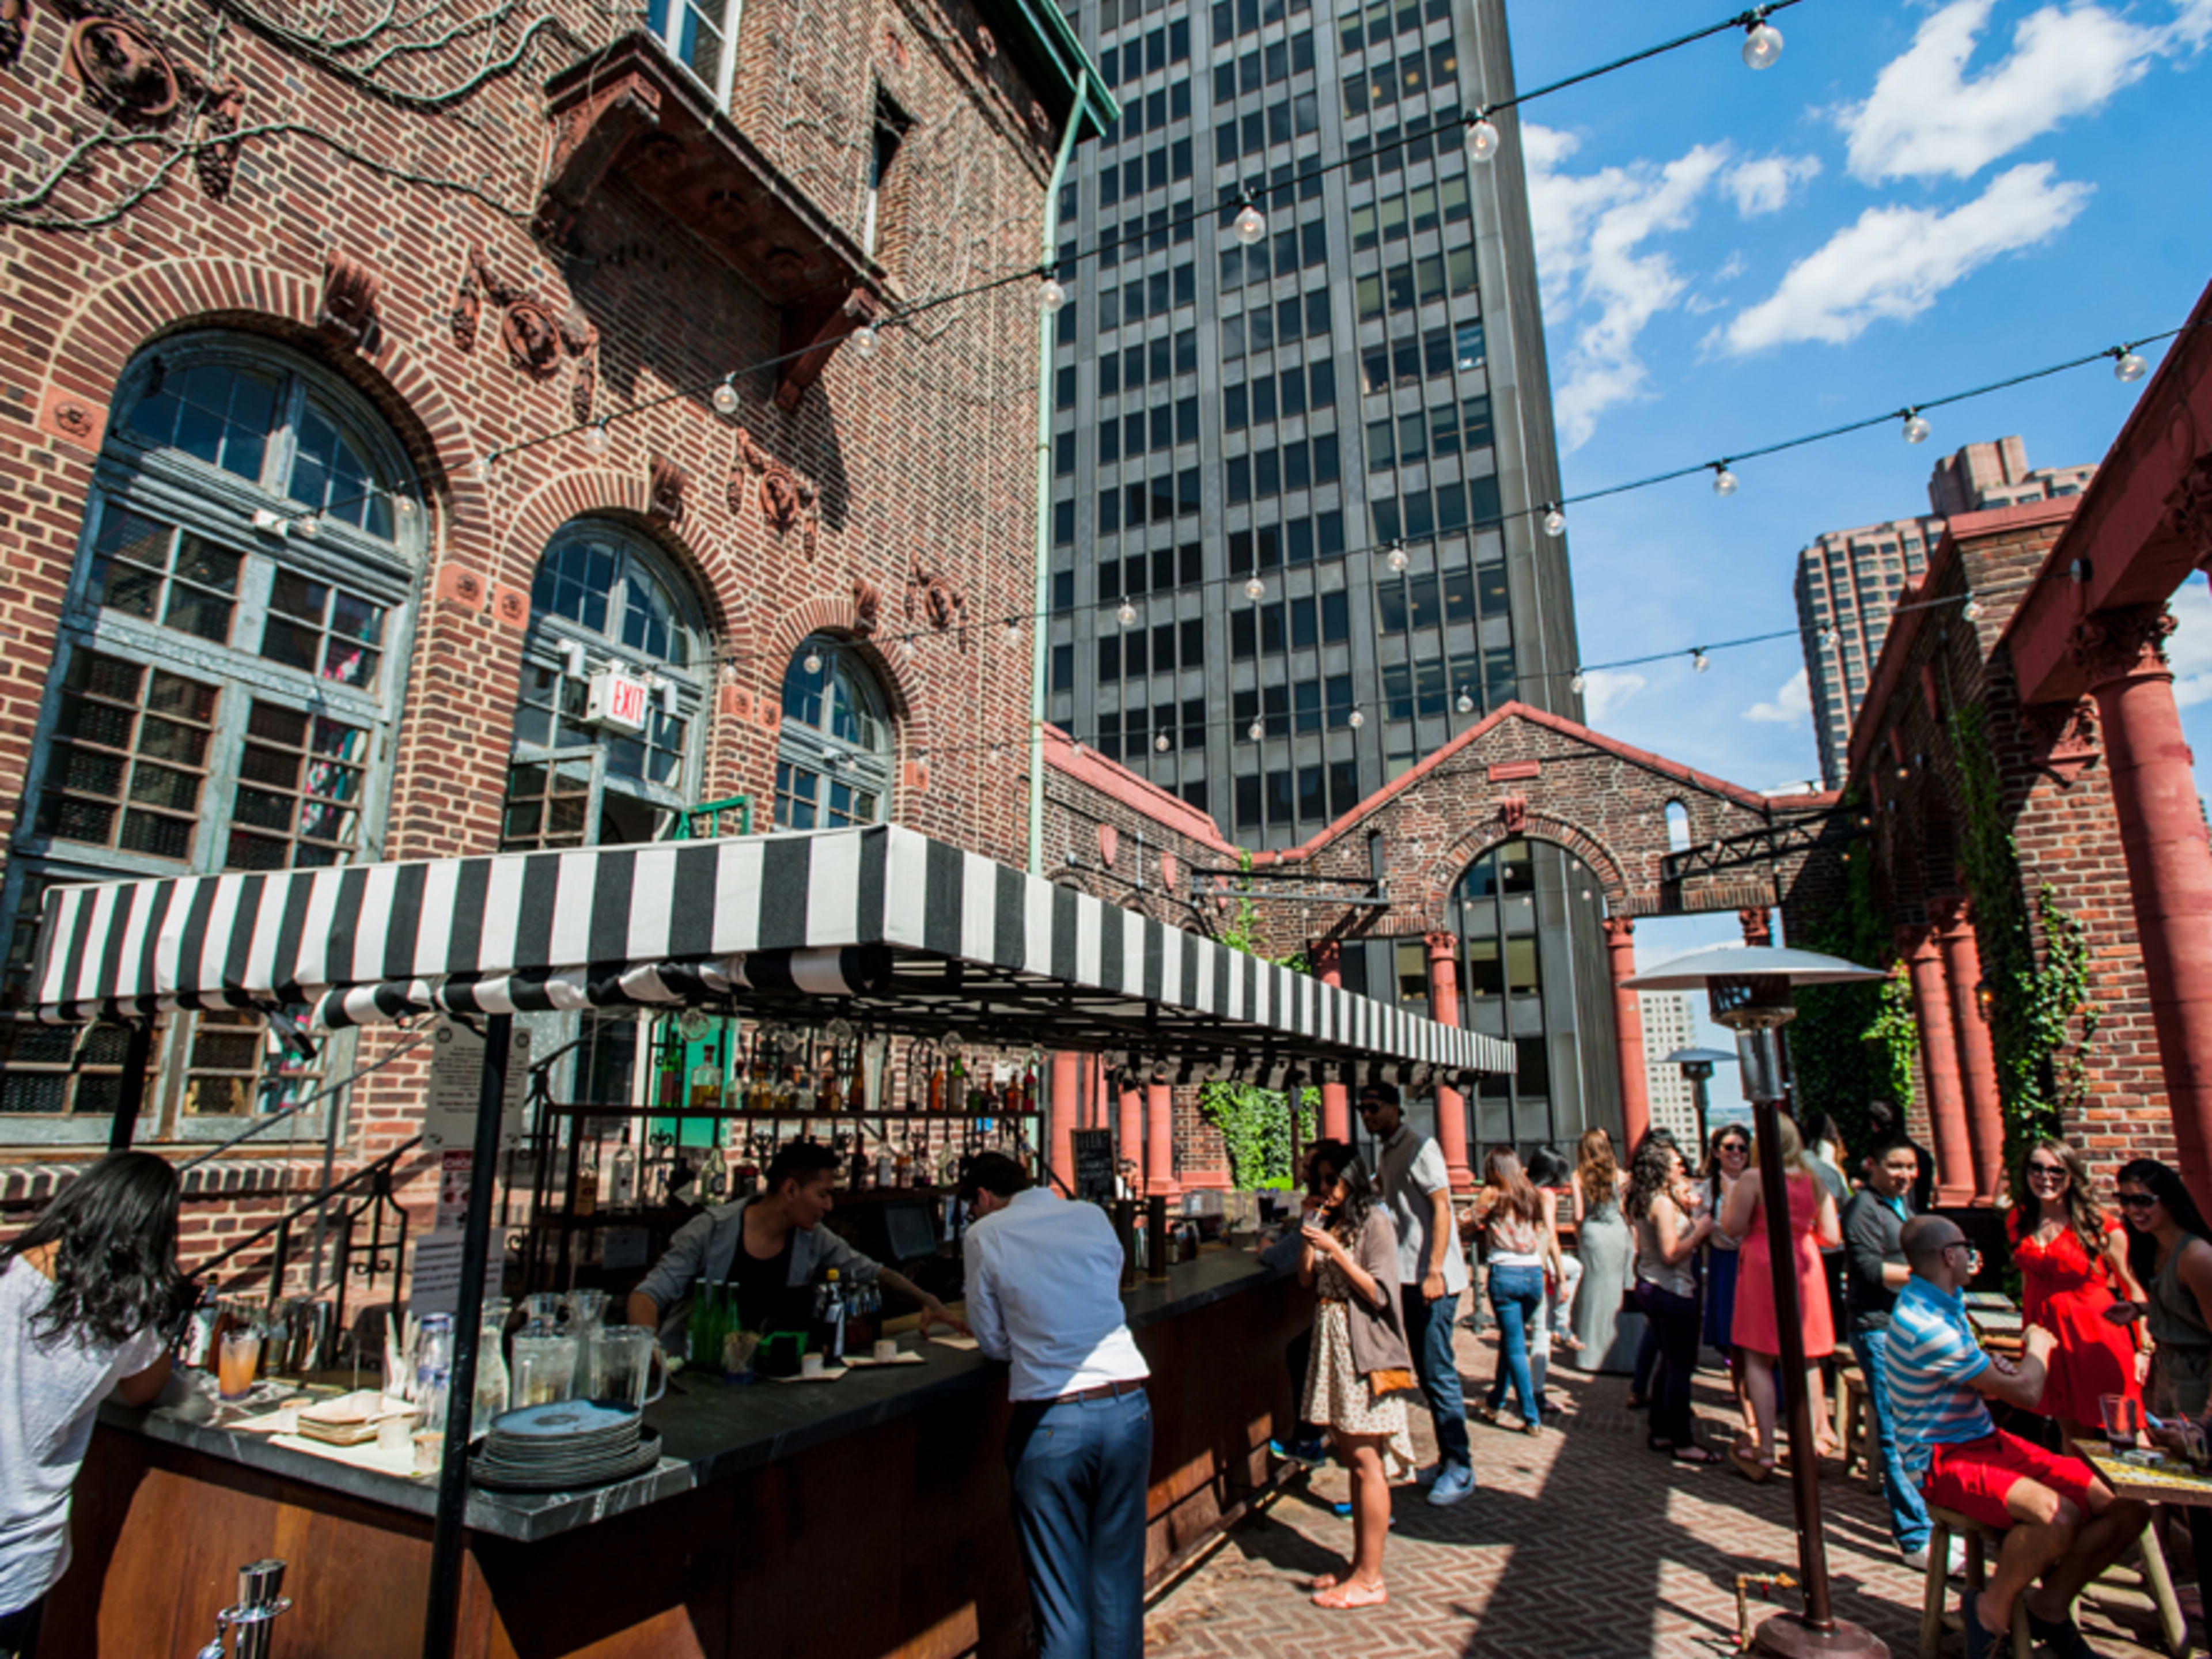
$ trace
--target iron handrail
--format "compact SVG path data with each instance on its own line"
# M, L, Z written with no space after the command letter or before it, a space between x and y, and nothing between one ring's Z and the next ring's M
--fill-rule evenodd
M418 1135L303 1201L301 1205L198 1266L198 1273L209 1273L309 1213L329 1206L331 1200L380 1170L392 1169L401 1157L422 1144L422 1136Z

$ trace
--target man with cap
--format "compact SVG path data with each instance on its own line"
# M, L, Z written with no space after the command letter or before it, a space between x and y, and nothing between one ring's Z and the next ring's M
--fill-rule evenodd
M1462 1386L1453 1347L1457 1300L1468 1285L1468 1267L1457 1243L1446 1164L1434 1139L1417 1134L1404 1122L1401 1093L1394 1084L1376 1080L1361 1086L1358 1103L1362 1120L1377 1142L1377 1182L1397 1234L1404 1336L1431 1413L1440 1458L1433 1471L1424 1471L1431 1505L1448 1506L1465 1498L1475 1487Z

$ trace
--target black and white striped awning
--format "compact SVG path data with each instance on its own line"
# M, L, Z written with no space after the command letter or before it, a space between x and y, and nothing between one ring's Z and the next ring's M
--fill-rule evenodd
M1395 1066L1410 1082L1510 1070L1513 1051L1504 1041L1423 1018L896 826L289 872L144 880L50 890L32 981L42 1018L61 1023L127 1017L179 1007L307 1006L324 1030L439 1010L464 1013L696 1005L813 1021L837 1014L890 1031L1107 1053L1169 1075L1317 1076L1331 1067Z

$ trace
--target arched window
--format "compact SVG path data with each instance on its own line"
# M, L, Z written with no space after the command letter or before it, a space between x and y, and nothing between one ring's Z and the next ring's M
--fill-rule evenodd
M304 357L249 336L213 332L176 337L142 354L121 380L84 514L6 883L13 970L27 963L45 887L63 882L331 866L377 855L425 532L404 451L373 407L349 385ZM143 1135L178 1139L232 1132L220 1119L288 1104L312 1079L303 1069L266 1081L259 1021L245 1012L208 1012L167 1020ZM40 1030L18 1024L0 1035L0 1106L33 1138L64 1143L94 1135L119 1079L120 1032Z
M828 636L815 635L804 641L787 670L782 695L783 716L778 751L774 821L778 829L830 828L878 822L887 814L890 784L890 725L882 694L871 672L851 648Z
M502 847L511 851L635 842L662 837L676 814L696 801L700 717L705 694L706 635L702 617L685 583L652 543L610 522L586 520L564 527L550 542L537 570L502 834Z

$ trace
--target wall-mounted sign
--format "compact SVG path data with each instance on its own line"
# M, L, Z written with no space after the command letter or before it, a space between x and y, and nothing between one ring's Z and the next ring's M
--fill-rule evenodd
M643 681L617 667L608 666L593 674L590 681L586 719L593 723L634 732L641 731L645 726L648 689Z

